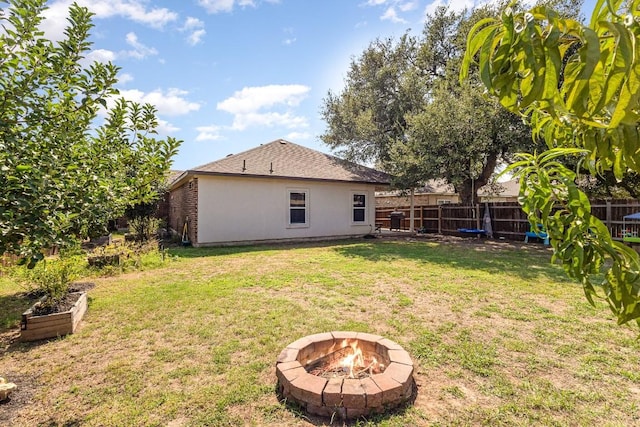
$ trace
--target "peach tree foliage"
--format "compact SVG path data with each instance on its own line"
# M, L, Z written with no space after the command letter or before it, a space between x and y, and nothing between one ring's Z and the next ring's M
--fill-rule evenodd
M635 251L614 240L606 226L592 215L589 200L576 184L576 173L562 165L561 156L577 157L593 175L609 170L619 179L629 172L640 172L640 136L638 127L640 86L640 1L598 0L588 25L569 19L562 19L550 8L537 7L523 13L514 13L512 7L505 8L500 18L488 18L477 23L468 34L467 48L460 74L462 80L476 68L487 91L507 109L521 115L531 123L534 137L545 141L549 151L522 155L509 167L520 179L520 202L532 225L543 224L549 232L555 259L563 265L568 275L580 281L591 305L596 297L605 300L621 324L634 320L640 325L640 259Z
M88 40L92 13L74 3L70 8L67 28L61 41L49 41L39 28L46 2L42 0L12 0L0 18L3 28L0 37L0 252L17 254L33 265L41 256L41 249L55 245L64 245L78 237L84 237L123 211L126 206L152 200L159 182L163 181L181 141L170 138L164 140L153 137L158 124L153 106L117 100L109 109L107 99L115 99L118 68L112 64L95 62L87 65L85 57L92 45ZM106 119L98 114L100 110L106 111Z

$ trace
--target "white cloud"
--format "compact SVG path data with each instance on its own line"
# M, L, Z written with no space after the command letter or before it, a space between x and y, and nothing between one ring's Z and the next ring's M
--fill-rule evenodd
M153 56L158 54L158 52L155 48L149 47L140 42L136 34L131 32L126 35L126 43L134 49L119 53L121 57L122 56L131 57L137 59L143 59L149 56Z
M158 133L165 135L174 133L180 130L181 129L177 127L165 120L159 119L158 120L158 124L157 129Z
M293 37L295 38L290 38L283 40L283 44L287 45L291 45L297 41L297 38Z
M125 85L125 84L134 80L134 78L131 74L125 73L120 73L122 74L118 74L118 84L121 85Z
M442 0L436 0L425 7L424 14L426 18L427 14L429 16L434 16L436 9L441 6L446 6L446 3Z
M186 31L201 28L204 26L204 22L197 18L193 17L187 17L183 26L182 29Z
M64 38L64 29L68 26L67 18L69 5L73 2L69 1L57 1L50 4L48 9L44 11L43 15L46 19L40 24L40 28L45 32L45 36L52 40L60 40Z
M75 1L81 6L86 7L95 14L94 19L105 19L113 17L119 17L133 21L153 28L160 29L164 28L167 24L178 19L178 14L166 8L152 7L147 6L148 1L142 0L54 0L48 4L48 8L44 13L45 19L41 26L48 38L55 40L59 40L63 38L63 32L68 23L66 19L68 16L68 8Z
M212 141L219 140L223 138L220 133L221 129L219 126L211 125L213 126L205 126L195 128L199 132L196 138L196 141Z
M236 5L240 7L248 7L246 6L256 7L256 1L252 0L198 0L198 4L202 7L209 13L213 14L223 12L231 12ZM271 3L278 3L278 1L268 1Z
M91 63L96 62L107 63L116 59L116 53L112 51L104 49L97 49L89 52L86 56L84 62Z
M201 29L193 32L188 36L186 40L190 45L194 46L201 42L202 38L206 33L205 29Z
M394 23L398 23L405 24L407 23L407 21L399 17L396 12L394 7L389 7L385 12L380 18L382 20L388 20Z
M233 96L217 104L217 109L236 114L254 112L265 107L270 107L279 104L284 104L288 106L297 106L307 95L310 90L309 87L302 85L268 85L259 87L245 87L241 91L235 92Z
M208 13L229 12L232 10L235 2L235 0L199 0L198 4L205 9Z
M297 116L293 113L292 108L298 106L310 91L309 87L302 85L268 85L259 87L247 87L237 92L231 97L217 104L217 109L228 112L234 115L233 130L242 130L252 126L281 126L289 128L308 127L308 120L304 117ZM266 109L270 110L274 109L280 111L261 111Z
M288 134L285 137L286 140L294 141L307 140L311 138L312 136L310 133L306 132L292 132Z
M154 48L149 47L141 43L135 33L131 32L126 35L126 43L134 49L131 50L116 52L104 49L98 49L90 51L83 60L82 63L85 67L96 61L104 63L112 62L119 58L128 58L143 59L149 56L157 55L158 51Z
M232 128L234 130L244 130L249 127L259 126L272 127L279 126L287 128L291 128L308 127L308 120L304 117L296 116L289 112L284 113L272 112L268 112L266 113L253 113L239 114L235 116Z
M418 5L418 2L416 1L409 1L407 2L399 5L399 7L400 11L405 12L406 12L417 9Z
M441 6L448 6L449 10L457 12L463 11L465 9L472 9L475 5L480 3L473 0L435 0L425 8L424 14L433 16L437 8Z
M187 43L194 46L201 42L206 32L204 28L204 22L197 18L192 17L188 17L180 31L187 32L189 33L186 38Z
M97 19L119 16L151 27L160 29L170 22L177 20L178 14L166 8L155 8L147 9L145 1L137 0L81 0L80 4L87 7L96 14Z
M366 6L375 7L384 7L385 9L384 13L380 16L380 20L388 20L394 23L406 24L408 22L399 15L397 11L403 12L409 12L416 9L418 6L418 0L368 0L365 4ZM434 0L437 1L444 1L442 0Z
M172 116L184 115L194 111L198 111L201 106L199 103L188 101L185 97L189 92L175 88L169 88L166 92L161 89L157 89L153 91L146 93L136 89L126 90L120 90L120 96L128 100L141 103L149 103L155 106L158 110L158 114Z

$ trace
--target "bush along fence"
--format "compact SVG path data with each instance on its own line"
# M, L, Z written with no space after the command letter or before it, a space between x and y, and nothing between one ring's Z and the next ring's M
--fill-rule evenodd
M419 232L455 235L461 235L458 229L485 229L484 219L485 212L488 208L494 238L502 238L508 240L524 240L526 231L530 231L529 223L519 204L515 202L501 202L470 205L451 204L414 206L414 230ZM621 240L625 232L640 232L640 221L635 224L623 221L623 217L640 211L640 201L635 199L622 199L620 200L592 200L592 214L604 222L615 239ZM394 207L376 207L376 225L387 231L392 226L404 230L410 230L410 206L398 206ZM629 231L630 226L635 228ZM392 225L392 216L394 220Z

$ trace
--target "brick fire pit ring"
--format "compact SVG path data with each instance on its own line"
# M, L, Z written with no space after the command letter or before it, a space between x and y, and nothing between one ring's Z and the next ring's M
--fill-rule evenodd
M415 384L413 376L414 368L412 360L408 353L398 344L381 336L366 333L335 331L306 336L288 345L279 355L276 362L276 374L278 381L278 391L283 399L295 402L310 414L329 417L337 416L343 419L351 419L387 411L402 405L414 396ZM374 353L387 363L383 372L364 378L326 378L309 373L308 369L318 360L335 351L348 347L355 342L366 351Z

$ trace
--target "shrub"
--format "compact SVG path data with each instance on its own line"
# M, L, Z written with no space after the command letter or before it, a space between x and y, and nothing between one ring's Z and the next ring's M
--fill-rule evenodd
M129 270L140 270L148 267L153 268L162 265L167 256L163 251L159 250L159 242L154 238L141 242L133 242L127 241L123 244L113 244L97 248L89 254L88 258L90 266L98 268L101 274L110 275Z
M129 220L129 230L131 235L133 235L133 240L139 242L144 242L152 240L156 238L161 225L161 220L153 217L140 217Z
M80 276L82 268L77 257L66 257L64 258L53 258L45 259L38 263L32 268L23 267L16 269L16 274L18 281L22 283L26 288L28 292L46 297L41 301L40 305L44 310L55 311L54 309L63 299L69 293L69 286L71 282Z

